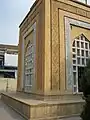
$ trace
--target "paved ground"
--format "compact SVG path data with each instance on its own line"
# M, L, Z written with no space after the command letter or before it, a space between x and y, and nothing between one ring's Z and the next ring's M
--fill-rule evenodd
M70 117L72 118L60 119L61 120L82 120L78 117Z
M23 118L18 114L6 105L0 100L0 120L26 120ZM78 117L71 117L73 118L60 119L61 120L80 120L80 118Z
M10 108L4 104L0 101L0 120L26 120L24 119Z

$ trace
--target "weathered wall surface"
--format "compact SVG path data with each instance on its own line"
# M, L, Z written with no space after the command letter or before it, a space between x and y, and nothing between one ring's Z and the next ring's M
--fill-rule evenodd
M86 5L74 2L73 0L66 0L68 1L62 0L36 0L36 2L34 5L32 10L28 14L22 23L20 27L19 47L19 51L18 74L18 82L17 87L18 91L22 91L23 87L22 86L22 53L22 42L23 36L34 23L36 22L36 69L36 76L35 74L36 80L35 84L36 86L36 90L34 93L40 94L51 95L56 95L72 93L72 89L68 90L70 89L67 90L67 82L66 67L67 69L66 62L66 37L68 34L68 29L66 32L66 29L65 18L69 18L72 19L86 23L90 24L90 8ZM75 38L74 37L79 35L77 34L82 32L81 31L89 38L90 36L89 31L85 28L72 26L72 31L70 31L71 37L71 38ZM79 32L74 32L77 31Z
M8 92L12 91L10 92L15 92L17 87L17 80L16 79L12 79L0 78L0 93L3 92L10 91ZM8 86L7 84L8 81ZM7 89L7 87L8 87L8 88Z
M36 62L35 60L36 68L35 66L36 73L35 71L36 75L35 73L36 80L35 85L36 83L36 90L35 92L43 93L44 89L44 62L43 64L44 58L44 1L40 0L37 0L35 4L37 4L33 6L33 8L30 13L29 12L26 18L23 22L20 27L20 31L19 44L19 55L17 56L19 56L18 60L19 58L18 65L18 82L17 87L18 91L22 91L23 87L22 86L22 58L21 60L22 56L22 42L24 34L25 34L32 25L36 22Z
M47 30L45 34L45 36L48 35L48 41L49 39L48 49L49 55L48 59L46 54L45 59L49 61L45 63L46 67L48 62L49 69L45 68L45 72L49 74L44 75L48 77L45 78L48 78L48 81L45 86L49 86L48 87L48 91L47 92L47 87L45 89L45 93L48 94L52 95L55 94L65 94L72 93L72 90L67 90L67 82L66 77L67 79L66 72L66 35L67 35L69 30L68 29L66 33L65 30L65 17L68 18L70 18L78 21L82 21L89 24L90 22L90 11L89 7L83 4L83 5L79 3L73 2L73 0L66 0L68 1L62 0L48 0L47 4L48 8L45 15L45 19L48 19L49 22L44 24L48 25L47 26ZM79 35L78 34L82 32L90 39L90 35L89 30L85 29L87 28L77 27L73 26L73 30L71 32L70 30L71 38L72 38ZM45 50L47 50L47 46L45 46ZM47 39L44 40L47 41ZM47 81L47 79L44 80ZM49 35L48 33L49 31Z

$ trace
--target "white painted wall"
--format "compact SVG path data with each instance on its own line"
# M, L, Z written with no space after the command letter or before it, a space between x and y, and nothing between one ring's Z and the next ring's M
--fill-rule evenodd
M76 0L84 3L86 3L87 0Z
M6 92L7 83L8 81L8 92L12 92L16 91L17 87L17 79L5 78L0 78L0 94L2 92Z
M9 54L5 53L5 65L8 66L18 66L18 55Z

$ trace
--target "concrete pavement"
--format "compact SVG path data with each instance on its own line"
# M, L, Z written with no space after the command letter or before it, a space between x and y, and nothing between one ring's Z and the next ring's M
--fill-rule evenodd
M71 117L69 118L64 118L59 120L81 120L81 118L79 117Z
M26 120L23 118L10 108L6 105L0 100L0 120Z

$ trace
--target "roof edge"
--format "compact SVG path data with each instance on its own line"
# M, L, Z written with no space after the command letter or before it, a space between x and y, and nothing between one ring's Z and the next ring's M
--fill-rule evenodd
M76 3L84 6L90 8L90 5L88 4L86 4L82 2L75 0L69 0L75 2Z
M36 0L31 7L29 11L25 17L22 21L20 25L19 24L19 29L27 17L32 11L37 4L39 0Z
M40 0L36 0L31 7L29 11L22 21L20 25L19 24L19 28L20 28L22 24L23 24L27 17L32 11L39 1ZM86 4L76 0L68 0L71 1L84 6L90 8L90 5Z

